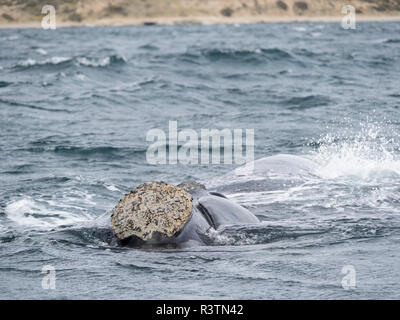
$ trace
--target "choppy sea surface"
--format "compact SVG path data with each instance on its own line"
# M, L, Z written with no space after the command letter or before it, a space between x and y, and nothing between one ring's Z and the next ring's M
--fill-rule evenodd
M356 30L345 30L335 23L241 25L63 28L52 31L33 29L0 31L0 299L159 299L228 299L369 299L400 298L400 23L359 23ZM126 192L144 182L157 179L176 184L189 178L204 183L208 188L222 192L257 215L263 222L258 226L234 226L215 232L213 245L173 249L133 249L112 247L98 237L91 221L109 211ZM146 132L154 127L168 131L169 120L178 121L178 129L254 129L256 166L253 172L237 174L236 165L151 165L146 160ZM42 267L52 265L56 271L56 290L42 289Z

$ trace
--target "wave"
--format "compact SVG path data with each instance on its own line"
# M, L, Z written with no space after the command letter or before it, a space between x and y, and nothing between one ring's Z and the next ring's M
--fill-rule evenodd
M307 95L309 96L299 97L293 97L287 100L284 100L281 104L288 107L289 109L294 110L303 110L317 107L326 106L332 103L332 100L326 96L320 95Z
M206 236L208 242L212 245L235 245L235 246L263 244L290 239L294 239L303 236L311 236L320 234L325 232L325 230L314 229L304 230L299 228L291 227L269 225L265 222L260 225L248 226L227 226L220 229L207 232Z
M2 88L12 85L12 82L0 81L0 88Z
M246 180L250 179L276 178L283 179L298 179L305 181L317 178L326 180L344 178L352 179L357 178L362 182L367 182L371 179L397 178L400 174L400 134L395 127L391 129L389 125L369 123L361 123L360 131L356 134L351 134L344 129L334 134L328 134L308 144L316 148L310 152L299 155L279 154L259 159L240 167L229 173L232 177L236 176L239 182L241 176Z
M86 147L82 146L56 145L52 145L52 141L40 143L36 142L30 147L23 149L23 150L36 153L48 152L52 152L63 155L68 156L99 156L102 158L106 158L120 156L127 156L125 155L133 156L144 155L148 151L144 148L121 147L101 146Z
M242 50L220 49L214 49L204 50L201 52L202 56L203 56L211 60L229 60L254 61L259 60L259 58L267 58L273 60L289 59L293 57L286 51L276 48L266 49L262 49L246 50Z
M381 131L387 130L383 125L369 124L363 124L359 133L354 136L350 136L338 137L334 135L328 134L319 139L318 144L318 150L311 155L313 159L318 165L314 173L324 179L328 179L349 178L353 180L355 178L361 181L379 180L392 177L398 177L400 174L399 138L397 130L393 131L390 138L386 136L389 134Z
M154 45L150 44L147 44L140 46L137 48L145 50L154 51L159 50L160 48Z
M319 225L309 226L305 224L301 226L282 225L278 225L274 223L264 222L260 225L248 226L229 226L216 230L208 231L206 235L206 240L209 245L218 246L237 246L282 243L282 242L296 240L296 247L320 246L322 244L333 244L352 239L359 239L374 238L387 235L397 229L390 226L385 226L372 219L336 219L338 220L320 221ZM298 224L303 224L299 220Z
M13 69L18 70L28 70L33 68L46 67L66 67L74 65L76 66L80 66L98 68L106 67L114 65L124 64L128 61L123 56L115 55L111 55L105 57L97 58L81 56L77 57L63 57L57 56L49 58L44 60L38 61L30 58L17 64L13 66Z
M10 36L0 38L0 41L14 41L20 38L19 37L18 35L12 35Z
M159 59L172 58L185 62L199 64L213 62L243 64L251 64L264 63L270 61L281 61L286 62L291 61L295 61L295 58L287 51L276 48L272 48L264 49L266 48L246 49L220 49L214 48L212 49L188 50L188 52L171 55L161 55L155 56Z
M64 109L53 109L42 107L36 105L18 102L13 100L0 99L0 102L13 107L20 107L29 109L45 111L52 112L57 112L72 113L71 111Z
M16 68L20 67L25 69L28 67L38 66L53 65L59 65L70 62L72 59L68 57L60 57L56 56L42 61L37 61L33 59L29 58L26 60L15 65L14 68Z
M400 175L400 159L391 153L388 153L377 156L374 152L372 155L364 152L372 151L362 146L344 143L339 147L330 145L321 147L320 150L312 155L288 155L282 154L259 159L254 162L238 168L229 174L230 178L216 179L212 186L216 187L223 184L227 181L241 183L266 179L273 180L286 180L293 181L297 180L305 182L310 181L315 182L315 179L330 180L335 180L341 182L349 181L355 183L385 182L386 181L397 180Z
M24 198L14 201L6 205L5 209L6 217L23 227L38 229L53 229L60 226L69 225L80 222L86 221L92 217L82 213L74 213L59 209L55 206L51 206L52 203L47 202L43 200L42 201L36 200L30 197L24 197Z
M396 43L400 43L400 39L387 39L383 42L386 43L391 43L392 44L393 43L398 44Z
M76 63L79 65L90 67L104 67L112 65L120 64L124 64L128 61L123 56L113 55L102 58L95 58L79 57L75 59Z
M47 55L48 54L47 51L42 48L38 48L37 47L36 52L42 55Z
M320 212L325 212L327 217L349 217L353 219L368 216L374 211L374 218L382 221L391 217L397 220L396 213L399 209L400 199L400 135L394 126L391 130L389 125L369 123L361 125L361 129L355 134L351 134L345 130L321 137L317 142L312 144L315 149L300 155L292 155L280 154L263 158L238 168L224 176L214 179L208 185L217 191L227 194L229 198L253 210L256 214L269 216L273 212L280 212L280 216L287 210L299 213L308 219L321 219ZM304 224L307 220L302 220L299 224Z

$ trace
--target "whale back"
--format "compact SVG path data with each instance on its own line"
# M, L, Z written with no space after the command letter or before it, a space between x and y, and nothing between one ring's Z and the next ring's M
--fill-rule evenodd
M248 210L236 203L227 199L225 195L217 192L211 192L207 191L204 185L193 181L186 181L177 186L181 188L192 195L193 199L193 208L197 208L210 225L212 227L216 230L219 226L237 224L260 223L259 219L252 213Z
M243 224L260 223L259 219L252 213L248 210L232 201L220 196L210 194L206 196L199 198L196 206L203 214L209 217L212 221L212 226L216 229L220 227L220 226L238 224Z

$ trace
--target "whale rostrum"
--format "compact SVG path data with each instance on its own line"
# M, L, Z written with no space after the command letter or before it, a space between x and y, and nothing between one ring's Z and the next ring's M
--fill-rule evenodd
M111 215L111 227L120 245L157 244L178 244L191 240L204 243L204 234L211 229L216 229L222 225L250 223L259 223L258 219L250 211L231 201L221 194L207 191L204 185L193 181L187 181L176 186L162 182L153 181L142 184L123 197L114 208Z

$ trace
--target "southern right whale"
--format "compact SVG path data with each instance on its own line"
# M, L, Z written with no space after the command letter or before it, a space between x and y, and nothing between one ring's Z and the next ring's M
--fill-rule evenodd
M124 246L164 245L169 244L178 245L190 242L196 242L202 244L207 244L206 233L211 230L216 230L221 226L237 224L255 224L260 223L259 219L247 209L226 198L223 194L207 191L205 186L193 181L187 181L176 186L161 182L150 182L142 184L121 199L112 211L111 218L111 227L116 239L115 243Z

